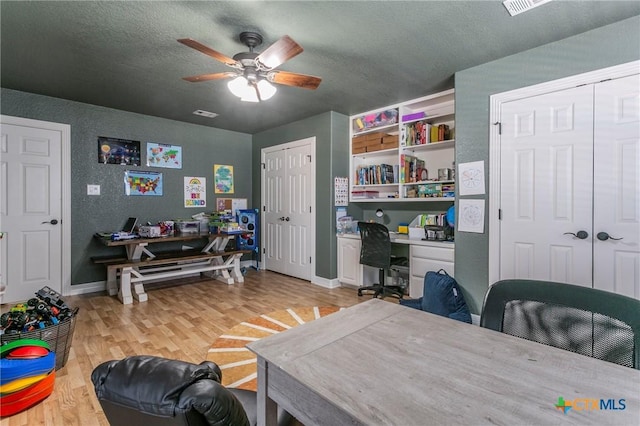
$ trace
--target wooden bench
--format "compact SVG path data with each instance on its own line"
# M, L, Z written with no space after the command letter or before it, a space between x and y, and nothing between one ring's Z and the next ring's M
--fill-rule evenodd
M251 253L251 250L242 250L218 252L200 252L193 250L185 251L160 253L155 258L136 261L130 260L123 256L103 256L91 258L94 263L105 265L107 269L107 290L109 295L117 295L124 305L132 303L134 298L140 302L145 302L148 298L143 285L145 281L172 278L198 273L210 273L212 277L228 284L244 281L240 268L240 260L242 255ZM120 278L120 285L118 286L118 274Z

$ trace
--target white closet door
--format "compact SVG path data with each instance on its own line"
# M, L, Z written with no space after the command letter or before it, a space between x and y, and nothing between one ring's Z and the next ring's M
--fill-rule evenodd
M316 196L312 188L313 170L311 166L312 150L312 143L304 143L277 150L265 153L264 192L263 198L264 206L264 227L263 240L265 269L311 281L312 271L311 257L313 240L312 219L312 198Z
M286 196L286 201L283 207L285 234L287 238L284 249L286 268L286 274L307 280L311 280L310 237L311 209L310 197L316 196L310 191L311 173L311 148L309 144L285 150L286 178L285 188Z
M501 178L500 279L517 278L548 280L592 286L592 216L593 112L593 85L575 88L513 101L503 104L501 112L502 133L501 140ZM589 233L582 239L567 233L583 236L579 231Z
M640 74L629 77L608 81L595 85L595 105L594 190L594 287L640 299Z
M265 192L264 201L265 205L264 214L264 232L262 240L262 244L265 250L265 258L266 268L273 271L286 274L287 270L284 260L283 248L286 240L283 235L284 229L284 221L280 218L284 217L284 209L283 204L288 201L284 198L286 194L283 187L286 179L285 160L284 149L266 154L265 159L265 172L264 176L265 184Z

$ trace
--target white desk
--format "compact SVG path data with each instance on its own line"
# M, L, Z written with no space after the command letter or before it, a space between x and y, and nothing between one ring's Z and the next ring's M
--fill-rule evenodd
M406 234L389 233L392 244L409 245L410 278L409 293L410 298L418 298L422 296L423 290L423 281L427 271L445 269L449 275L454 276L454 242L428 241L417 239L409 239ZM358 286L367 285L378 281L378 274L377 270L359 264L360 248L360 237L358 233L352 234L337 234L337 251L338 279L341 283Z
M274 425L277 405L281 406L306 425L404 425L408 426L451 424L471 425L482 424L500 425L595 424L638 425L640 420L640 371L405 307L378 299L371 300L247 345L258 357L258 425ZM607 399L625 400L626 410L586 410L581 402L566 414L554 407L560 397L573 402L576 398Z

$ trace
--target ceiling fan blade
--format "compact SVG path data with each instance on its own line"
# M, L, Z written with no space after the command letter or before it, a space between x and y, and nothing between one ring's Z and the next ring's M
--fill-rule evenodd
M316 90L322 80L321 78L313 76L295 73L283 71L276 71L268 74L268 80L279 84L298 87L307 89Z
M191 82L198 82L228 78L234 77L240 75L234 72L224 72L220 73L205 74L187 77L183 77L184 80Z
M258 62L268 69L272 69L278 66L302 52L303 48L290 37L285 35L266 49L256 57L256 61Z
M197 50L227 65L233 67L238 65L237 61L229 57L206 46L192 39L188 38L178 39L177 41L187 46Z

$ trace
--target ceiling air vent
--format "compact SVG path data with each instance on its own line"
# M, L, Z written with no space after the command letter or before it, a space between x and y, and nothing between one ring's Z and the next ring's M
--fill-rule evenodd
M193 112L193 114L209 118L214 118L218 116L219 114L207 111L201 110L197 110Z
M503 4L511 16L514 16L532 9L543 4L550 2L552 0L507 0L502 2Z

